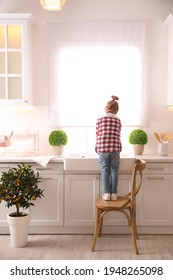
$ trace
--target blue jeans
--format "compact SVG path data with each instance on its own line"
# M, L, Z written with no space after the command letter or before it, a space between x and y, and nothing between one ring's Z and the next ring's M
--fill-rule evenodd
M99 153L99 161L101 169L102 174L102 178L103 192L106 193L117 193L118 179L118 174L120 159L120 152L110 152L108 153Z

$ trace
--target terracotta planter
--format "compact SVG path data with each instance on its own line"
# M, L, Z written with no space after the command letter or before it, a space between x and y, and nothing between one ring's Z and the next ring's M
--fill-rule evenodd
M26 246L27 242L29 226L30 221L31 217L29 213L26 213L27 215L20 217L11 217L9 212L7 215L7 221L9 225L11 242L11 246L14 247L22 247Z
M142 155L144 150L144 145L136 144L134 145L133 146L134 154L137 155Z

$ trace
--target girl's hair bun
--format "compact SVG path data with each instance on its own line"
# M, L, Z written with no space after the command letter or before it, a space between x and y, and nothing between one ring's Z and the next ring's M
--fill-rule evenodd
M112 100L108 101L106 105L105 110L106 112L111 111L115 113L117 113L119 109L119 106L117 100L118 100L120 99L116 96L113 95L111 96Z
M112 101L119 100L119 99L117 96L113 95L110 97L114 100Z

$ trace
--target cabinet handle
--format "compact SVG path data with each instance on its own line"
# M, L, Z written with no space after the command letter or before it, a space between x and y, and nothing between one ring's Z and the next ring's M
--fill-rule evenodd
M43 170L47 171L45 170L49 171L53 169L51 168L46 168L42 167L44 168L36 168L36 170L41 171L45 171Z
M48 179L56 179L58 178L52 177L47 177L41 176L41 178Z
M146 168L149 170L153 170L151 171L156 170L164 170L164 168L162 167L154 168L150 167Z
M148 180L164 180L164 177L147 177Z

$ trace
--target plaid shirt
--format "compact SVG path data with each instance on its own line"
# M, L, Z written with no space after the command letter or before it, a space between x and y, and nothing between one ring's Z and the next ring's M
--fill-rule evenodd
M96 152L101 152L105 153L110 152L120 152L122 148L120 137L121 129L121 123L120 119L114 114L109 112L105 115L97 119L96 126Z

